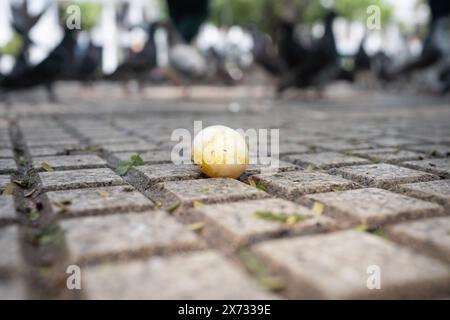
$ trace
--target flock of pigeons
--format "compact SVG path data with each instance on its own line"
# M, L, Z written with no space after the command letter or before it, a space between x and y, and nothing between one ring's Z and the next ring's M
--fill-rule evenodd
M437 93L444 94L450 91L450 49L441 43L450 43L447 28L448 18L432 20L429 34L423 45L422 53L410 61L399 65L392 63L393 59L381 50L369 56L364 47L365 36L356 53L350 57L344 57L338 51L332 26L337 14L333 11L328 11L323 21L324 30L322 36L308 42L303 41L298 35L296 22L286 18L279 18L276 24L277 30L275 40L254 27L242 27L234 26L224 31L210 24L205 24L195 38L194 45L187 43L170 21L154 21L145 26L138 26L145 31L146 39L142 44L128 48L124 58L112 74L101 73L102 61L102 48L94 44L90 38L80 41L82 31L64 28L64 35L60 43L42 61L35 65L29 65L28 52L32 42L29 36L30 31L39 20L44 12L37 15L29 15L25 0L22 5L11 7L13 29L23 37L23 48L17 57L14 66L8 74L0 74L0 95L37 86L44 86L48 91L49 100L53 101L57 99L53 87L54 82L62 80L76 80L88 85L94 80L117 81L127 82L132 79L142 85L150 81L157 82L166 81L187 86L198 81L231 85L242 81L245 72L255 65L260 66L277 81L276 93L280 95L289 88L315 88L319 93L325 85L335 80L356 81L358 73L371 72L380 83L388 84L392 81L409 75L414 71L433 67L436 71L439 84ZM342 63L343 58L352 60L352 67L348 68Z

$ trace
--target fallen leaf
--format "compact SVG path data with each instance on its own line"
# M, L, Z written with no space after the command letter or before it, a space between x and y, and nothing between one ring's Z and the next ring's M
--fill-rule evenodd
M252 178L248 178L247 180L249 185L255 187L256 187L256 183L255 182Z
M180 202L177 202L175 203L166 209L166 213L167 212L170 214L174 212L181 204Z
M322 215L325 207L324 204L320 203L321 202L316 201L313 206L311 210L312 210L312 212L318 215Z
M33 189L28 192L24 194L24 197L28 198L29 197L33 195L35 193L36 189L33 188Z
M48 172L54 171L53 167L47 163L46 162L42 162L44 163L41 163L41 168Z
M256 188L260 190L265 191L267 190L267 187L261 184L257 184L256 187Z
M197 222L195 223L194 223L187 225L187 228L192 231L197 231L203 229L205 225L204 222Z
M204 204L202 202L194 200L193 202L192 200L192 204L194 208L199 208L204 207Z
M108 192L104 191L98 191L97 194L102 197L106 198L110 196L110 194Z
M2 195L12 195L14 192L15 187L13 183L7 183L2 193Z

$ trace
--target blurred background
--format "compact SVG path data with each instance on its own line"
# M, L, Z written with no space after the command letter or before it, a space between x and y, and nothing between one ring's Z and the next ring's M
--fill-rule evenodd
M275 98L292 97L296 99L321 99L327 87L342 83L359 89L416 92L442 97L450 91L450 0L191 0L187 1L165 0L0 0L0 93L3 100L33 88L45 91L49 101L59 100L55 85L64 81L78 84L84 94L95 89L94 83L119 83L125 92L136 93L150 87L178 87L182 98L190 98L192 86L245 86L264 87L264 94Z

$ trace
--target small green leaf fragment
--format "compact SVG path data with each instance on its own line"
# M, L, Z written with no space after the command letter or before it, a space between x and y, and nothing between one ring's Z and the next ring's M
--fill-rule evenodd
M54 171L54 168L49 164L45 162L41 163L41 168L48 172Z
M12 195L14 193L15 187L13 183L7 183L2 193L2 195Z
M166 209L166 213L167 211L170 215L171 214L181 205L181 202L176 202Z
M260 190L265 191L267 190L267 187L266 186L261 184L258 184L257 183L256 188Z

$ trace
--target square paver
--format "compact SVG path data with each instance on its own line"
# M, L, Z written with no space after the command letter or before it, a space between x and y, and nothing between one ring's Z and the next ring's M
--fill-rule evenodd
M168 150L153 150L139 154L146 164L153 164L168 163L172 162L171 159L171 152ZM118 164L121 161L129 161L132 156L137 153L131 152L122 152L118 153L112 153L107 159L114 165Z
M280 142L279 149L279 153L280 155L284 155L296 153L296 154L300 153L304 153L311 152L311 149L307 146L292 142Z
M381 238L367 233L354 231L345 231L322 235L316 235L305 237L289 238L264 242L253 247L254 252L260 256L269 265L287 278L287 295L291 298L325 299L404 298L411 298L432 297L449 291L450 269L440 261L417 254L410 250ZM378 271L380 275L380 289L369 289L367 284L372 284L371 274L375 278Z
M114 186L112 187L89 188L72 190L53 191L47 193L52 209L55 214L59 214L63 217L74 217L86 215L105 214L124 211L140 211L150 209L154 207L153 203L150 200L130 186Z
M243 201L231 203L207 205L197 207L191 210L189 214L180 216L190 220L189 222L194 223L199 222L205 224L201 231L203 236L207 238L212 242L226 249L235 248L264 239L283 235L302 234L308 234L332 229L334 226L333 220L322 216L318 216L305 207L295 203L281 199L263 199L259 200ZM295 217L299 218L298 222L289 223L260 218L257 214L273 214L274 216Z
M82 275L85 293L89 299L270 299L275 297L266 292L252 279L240 269L215 252L206 251L168 257L155 257L145 260L140 260L114 264L99 265L94 267L84 268Z
M335 141L334 140L330 141L319 141L315 142L315 145L320 148L332 151L344 151L360 149L366 149L372 147L373 145L369 143L368 142L355 140L356 141L347 141L339 140Z
M48 146L53 147L51 146L68 145L77 145L81 142L76 139L69 137L71 138L66 138L64 139L63 137L59 138L58 136L53 136L55 137L50 137L46 139L42 138L41 137L35 140L26 140L27 142L28 147L41 147Z
M65 240L72 262L79 263L98 261L105 259L158 254L202 248L202 243L198 236L185 228L166 213L162 211L148 211L140 213L125 213L103 216L69 219L61 222L61 226L65 232Z
M374 187L389 188L401 183L405 183L426 181L438 179L438 177L427 173L402 167L385 163L381 164L376 164L348 167L335 169L335 172L341 174L344 178L351 179L368 186Z
M272 173L292 171L298 170L300 169L298 166L291 163L279 160L277 166L271 165L270 158L266 158L262 159L255 159L255 163L249 163L244 173L240 178L242 180L246 178L251 175L265 173Z
M16 160L7 158L5 159L0 159L0 173L11 173L17 170L17 166L15 161Z
M39 173L39 177L42 183L42 188L46 191L55 190L72 189L93 187L110 186L125 184L125 181L113 171L107 168L99 168L97 169L67 170L63 171L43 172Z
M381 138L373 139L372 142L383 147L398 147L410 145L417 144L421 142L422 141L414 139L399 137L385 137Z
M397 189L407 195L419 198L428 201L436 202L446 206L450 206L450 180L438 180L434 181L424 182L399 185Z
M343 220L348 219L356 223L371 224L382 224L407 219L413 219L417 218L443 214L443 209L440 205L424 201L392 192L387 190L374 188L359 189L337 192L308 195L301 199L302 203L311 206L316 202L320 202L325 206L324 213L337 219Z
M147 195L155 202L161 204L163 208L172 208L175 206L192 207L194 201L205 203L214 203L230 201L258 199L268 197L268 194L256 188L236 180L228 178L211 178L209 179L175 181L171 181L159 183L148 189Z
M149 150L156 149L158 149L158 146L154 143L147 142L145 141L138 140L132 143L105 143L101 144L101 147L104 151L109 152L134 152L132 153L141 152L145 152Z
M325 169L336 167L352 165L371 163L366 159L357 157L349 156L335 152L321 152L323 153L309 154L296 154L288 155L283 158L286 161L301 165L305 167L310 165L314 168Z
M95 168L106 167L106 161L96 155L89 155L78 155L56 156L35 157L32 159L34 168L41 168L41 163L46 163L50 165L53 169L58 170L82 169L87 168Z
M23 278L16 276L10 276L6 278L0 278L0 300L23 300L27 299L25 282Z
M14 198L12 195L6 195L4 196L0 196L0 225L12 222L15 222L17 219L15 211Z
M449 178L450 176L450 158L444 158L442 159L433 159L417 161L413 161L403 162L402 165L411 168L426 171L438 175L442 177Z
M187 164L179 165L170 163L166 164L144 165L130 169L127 174L125 179L134 185L140 190L145 190L154 184L166 181L181 180L204 178L204 176L196 165Z
M396 148L380 148L378 149L357 150L350 152L354 155L367 158L374 162L378 162L397 163L402 161L415 160L422 159L427 156L423 153L412 151L405 150L401 150Z
M389 227L386 231L390 238L410 247L413 247L437 258L442 259L450 263L450 217L436 217L438 218L433 218L404 223Z
M13 153L12 149L8 148L0 148L0 158L12 158L14 157L14 153Z
M443 157L450 156L450 146L442 144L421 144L423 145L418 145L408 146L407 149L426 153L430 155Z
M296 200L301 196L305 194L321 192L326 192L336 190L344 190L358 188L357 184L349 180L340 177L318 172L312 172L301 170L303 171L282 172L284 173L252 175L251 178L256 184L261 186L266 192L291 200Z
M19 230L17 226L12 225L10 226L0 227L0 271L2 273L8 274L20 272L24 268L23 262L22 255L19 242Z

